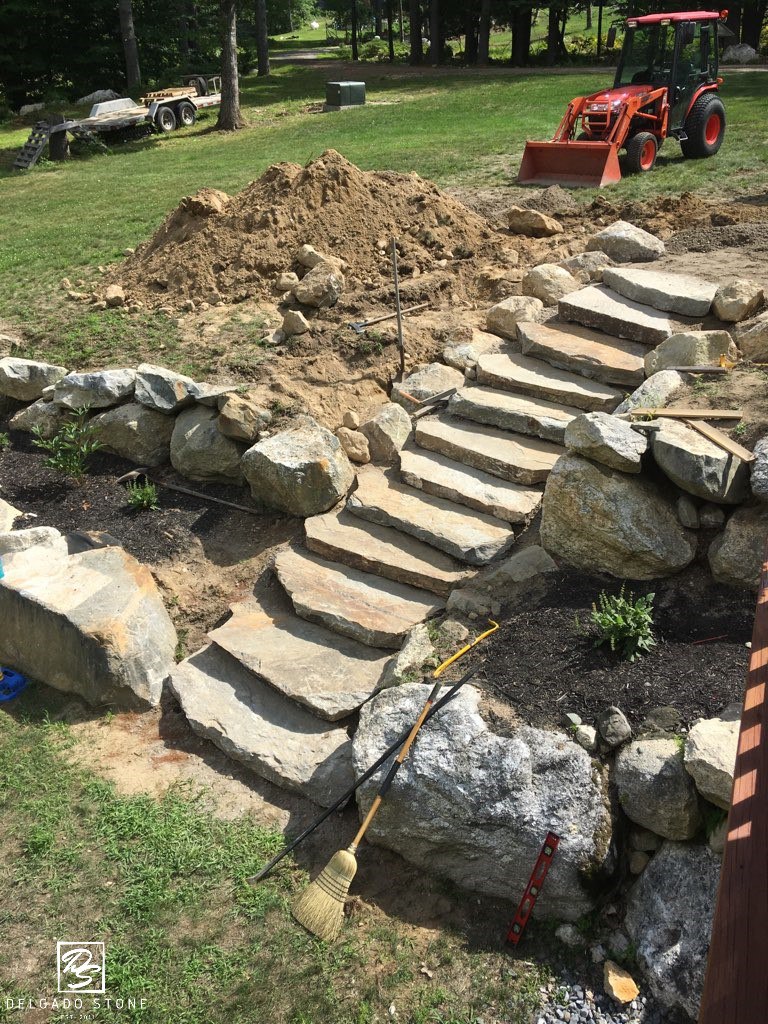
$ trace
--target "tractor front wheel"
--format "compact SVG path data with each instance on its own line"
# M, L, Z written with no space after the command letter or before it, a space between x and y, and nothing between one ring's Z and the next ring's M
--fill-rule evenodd
M684 157L697 159L714 155L722 145L726 123L725 108L719 96L713 92L707 92L700 96L693 105L684 123L684 130L688 138L680 143Z
M652 170L655 165L658 147L657 138L650 132L640 132L629 139L626 148L626 160L629 173L644 173Z

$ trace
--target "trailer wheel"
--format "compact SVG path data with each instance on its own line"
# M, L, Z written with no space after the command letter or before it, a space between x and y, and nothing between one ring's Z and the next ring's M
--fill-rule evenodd
M192 103L184 101L177 106L176 114L179 124L185 127L190 127L194 125L196 120L196 110Z
M202 76L195 76L190 80L190 84L194 84L198 96L204 96L208 95L208 86L206 78Z
M160 133L168 134L177 128L177 119L174 110L168 106L162 106L157 110L154 120L155 126Z
M693 105L684 124L684 130L688 137L685 141L681 141L681 151L686 158L703 158L716 154L722 144L726 125L725 108L719 96L713 92L707 92L700 96Z
M655 164L658 148L656 137L651 132L640 132L630 138L626 146L626 160L629 173L644 173L652 170Z

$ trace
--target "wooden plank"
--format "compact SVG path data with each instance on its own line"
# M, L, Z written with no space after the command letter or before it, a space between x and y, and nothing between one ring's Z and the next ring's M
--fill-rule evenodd
M701 420L685 419L685 423L723 449L746 462L751 462L755 460L755 455L732 439L716 427Z
M682 408L635 408L629 411L629 416L659 417L689 419L728 419L741 420L743 416L742 410L712 409Z
M725 374L730 372L730 368L725 366L692 365L686 366L676 366L664 367L666 369L683 373L698 374Z
M768 996L768 810L768 545L764 552L735 769L726 840L700 1013L698 1024L748 1024L765 1021Z

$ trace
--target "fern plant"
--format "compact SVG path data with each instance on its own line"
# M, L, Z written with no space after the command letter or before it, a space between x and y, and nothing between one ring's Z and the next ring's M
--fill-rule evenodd
M93 426L87 420L88 408L75 409L73 418L64 423L54 436L48 439L44 438L40 426L33 428L33 445L49 454L43 464L80 483L85 474L87 458L102 447L101 442L97 440Z
M611 651L617 652L624 658L633 663L637 657L648 652L656 643L653 633L653 602L656 595L652 593L642 597L637 597L631 592L626 592L623 584L617 595L607 595L605 591L600 592L597 603L593 604L590 618L597 631L595 646L610 645Z
M136 510L155 510L159 509L157 488L154 483L148 482L141 484L137 482L132 482L127 484L127 498L129 506Z

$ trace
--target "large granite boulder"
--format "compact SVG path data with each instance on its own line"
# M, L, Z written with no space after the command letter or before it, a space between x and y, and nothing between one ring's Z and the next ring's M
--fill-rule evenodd
M568 449L613 469L631 473L640 473L642 457L648 446L647 439L626 422L606 413L598 412L590 412L574 417L565 429L564 442Z
M45 543L3 556L5 576L0 582L0 663L12 665L24 674L65 692L77 693L94 706L114 705L138 708L159 704L163 683L175 665L176 632L149 571L120 547L103 547L69 555L65 546Z
M514 233L536 238L547 237L564 232L562 224L554 218L540 211L514 205L507 210L505 216L509 229Z
M626 221L619 220L598 232L587 240L586 251L600 250L617 263L649 262L657 259L665 253L665 244L654 235Z
M687 843L667 842L653 857L629 894L625 926L654 996L666 1007L683 1009L693 1021L697 1018L703 986L720 869L720 859L705 845Z
M732 362L738 361L738 351L728 331L710 330L682 332L673 335L647 354L644 361L646 374L650 376L662 370L677 366L717 366L722 355Z
M750 481L750 488L755 498L764 503L768 503L768 435L765 435L756 442L753 448L754 460L751 464Z
M626 413L637 408L658 408L665 407L670 399L684 384L684 378L679 372L671 370L662 370L643 382L615 408L614 414L618 415Z
M723 532L712 541L708 551L708 558L713 577L719 582L755 590L758 586L766 537L768 533L768 507L740 507L730 517Z
M33 401L39 399L46 387L54 384L68 373L66 367L16 357L8 356L0 360L0 395L23 401Z
M360 425L359 431L367 439L370 458L377 463L393 464L410 435L412 427L410 416L401 405L395 402L390 402L381 407L370 420Z
M170 445L175 423L173 418L139 403L132 402L106 411L93 417L91 422L96 437L106 449L139 465L153 467L168 462L170 458Z
M684 754L685 768L693 779L700 794L706 799L725 810L730 807L730 803L741 718L741 704L731 704L713 719L701 719L694 723L686 738Z
M728 322L740 322L754 315L764 303L765 297L763 289L757 282L747 279L736 279L720 287L714 297L712 308L713 313L721 320Z
M244 447L222 434L218 427L218 417L215 410L205 406L197 405L192 408L181 412L176 419L171 437L170 450L170 459L173 466L180 474L193 480L216 481L227 483L241 483L243 478L241 463Z
M652 436L652 450L655 461L668 478L683 490L704 500L721 504L739 504L747 497L749 481L749 464L731 454L689 426L674 420L662 418Z
M517 322L535 322L541 319L544 308L544 304L537 298L525 295L512 296L497 303L488 310L486 316L486 327L489 332L494 333L508 339L517 340Z
M632 821L663 837L677 840L690 839L695 835L701 822L696 789L684 766L683 751L675 736L642 736L626 745L617 753L614 770L614 779L622 808Z
M346 495L354 480L354 470L337 437L310 417L302 416L291 427L257 443L246 452L242 461L243 472L255 499L265 505L303 518L327 511Z
M327 262L319 262L305 275L293 289L294 296L298 302L316 308L327 308L335 305L345 288L345 279L338 266Z
M73 410L81 408L109 408L131 397L134 393L136 373L133 369L112 369L87 373L70 373L55 384L53 401L57 404Z
M197 386L191 378L157 365L144 363L137 367L135 382L135 397L138 402L148 407L167 414L174 413L192 404L197 391Z
M561 298L571 292L578 290L580 284L564 267L549 263L545 263L534 267L526 273L521 284L522 295L531 296L539 300L546 306L556 305Z
M40 436L46 440L52 439L66 422L72 418L71 411L46 400L40 399L16 412L9 422L10 429L28 433L32 433L39 430Z
M735 340L744 357L754 362L768 362L768 313L763 313L752 319L739 323L735 330Z
M695 552L695 542L681 526L676 516L674 503L665 496L647 479L608 468L570 452L558 460L547 481L542 508L541 537L544 548L553 555L576 567L596 572L603 571L622 579L650 579L673 574L692 562Z
M521 726L511 735L495 735L479 714L480 692L467 687L424 728L367 834L370 841L388 847L427 870L448 877L465 889L505 898L524 889L544 836L549 829L568 838L558 851L557 870L551 873L536 909L540 916L574 920L593 907L593 899L584 882L605 867L611 836L611 820L602 779L585 751L559 733ZM363 707L354 741L354 765L358 776L415 720L429 691L429 685L405 684L382 692ZM368 809L387 765L357 792L361 814Z

